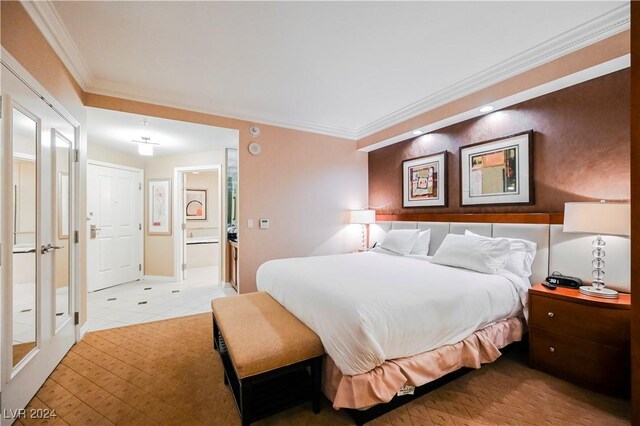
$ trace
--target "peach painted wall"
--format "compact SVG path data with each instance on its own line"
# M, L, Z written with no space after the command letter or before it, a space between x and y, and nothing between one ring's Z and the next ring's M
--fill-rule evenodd
M33 77L37 79L52 96L81 124L81 136L78 142L81 154L79 188L81 194L86 193L86 147L87 143L86 122L86 109L83 104L83 92L26 12L20 2L14 1L1 1L0 5L1 11L1 22L0 39L2 45ZM80 281L79 285L81 294L81 324L86 323L86 273L85 269L86 261L85 232L84 227L80 225ZM80 203L80 211L86 211L85 199L81 196Z
M241 137L239 152L239 198L240 218L239 222L240 262L239 268L240 293L255 291L255 274L258 267L269 259L347 252L359 246L360 230L348 225L348 210L361 208L367 205L367 154L356 150L355 142L342 139L268 126L261 126L262 131L258 140L262 147L262 152L258 157L248 153L249 137ZM267 230L259 229L258 222L259 218L269 218L271 227ZM254 219L254 228L248 229L247 219ZM247 135L246 131L241 131L241 135Z
M86 106L235 129L239 131L239 260L240 293L255 291L255 273L260 264L270 259L294 256L347 252L358 247L360 240L360 229L348 224L348 210L361 208L367 205L368 179L368 154L357 151L355 141L261 124L261 135L257 139L249 137L250 122L202 113L90 93L85 93ZM255 157L248 153L248 146L254 140L262 145L262 155ZM257 229L258 218L268 218L272 221L270 230ZM246 222L250 218L254 220L256 228L249 229Z

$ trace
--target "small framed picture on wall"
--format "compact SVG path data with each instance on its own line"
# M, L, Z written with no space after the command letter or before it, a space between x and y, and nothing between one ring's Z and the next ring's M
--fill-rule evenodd
M460 166L461 206L480 205L529 204L534 203L533 172L533 130L509 136L465 146L460 148Z
M448 152L444 151L435 154L403 161L403 207L442 207L447 206L447 162Z
M207 220L207 190L202 189L186 189L185 214L187 220Z
M148 181L148 235L171 235L172 231L171 216L171 210L172 206L171 201L171 179L154 179Z

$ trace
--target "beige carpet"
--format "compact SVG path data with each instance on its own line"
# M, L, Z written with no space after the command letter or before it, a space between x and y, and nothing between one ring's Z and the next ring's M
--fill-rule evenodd
M90 333L63 360L30 403L30 408L53 408L59 417L49 421L22 419L15 424L96 425L239 425L239 419L229 390L223 386L222 366L218 354L212 351L211 318L208 314L199 315ZM580 388L528 368L515 351L493 363L469 374L371 423L402 426L419 425L534 424L575 424L598 425L629 424L630 406L628 401L609 398ZM352 424L350 417L341 411L334 411L327 401L320 414L314 416L308 403L267 419L259 424L288 425L329 425Z

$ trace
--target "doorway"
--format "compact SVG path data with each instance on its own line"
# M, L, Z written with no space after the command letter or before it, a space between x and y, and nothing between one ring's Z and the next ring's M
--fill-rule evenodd
M175 167L175 180L177 187L175 193L180 195L176 198L175 207L176 228L180 231L177 236L175 251L177 280L201 281L218 286L221 282L221 264L222 260L221 245L222 227L224 216L222 206L222 187L221 165L210 165L208 166L182 167Z
M2 315L0 331L2 344L0 377L2 382L1 404L4 410L2 425L12 423L18 410L24 408L47 377L75 342L78 331L77 267L76 224L77 141L79 136L79 124L58 105L31 76L6 55L1 66L2 82L2 192L1 202L2 244Z

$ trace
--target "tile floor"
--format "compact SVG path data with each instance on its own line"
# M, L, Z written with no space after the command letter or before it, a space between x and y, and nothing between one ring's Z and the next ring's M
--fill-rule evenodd
M189 269L187 275L188 279L181 282L161 280L144 280L128 283L89 293L88 298L88 322L89 331L101 330L183 316L210 312L210 302L213 298L229 296L237 294L233 288L226 288L216 283L218 274L217 267L206 267Z

